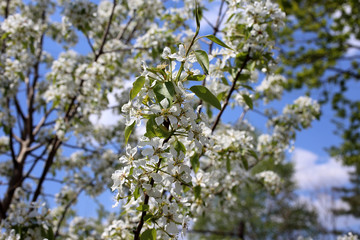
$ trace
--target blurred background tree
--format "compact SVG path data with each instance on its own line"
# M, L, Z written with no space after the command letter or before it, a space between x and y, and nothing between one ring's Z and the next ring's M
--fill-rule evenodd
M288 162L283 162L279 164L275 164L274 159L269 159L256 166L253 171L258 172L264 169L271 169L279 174L283 181L282 188L277 190L277 194L272 194L267 191L259 184L254 183L247 184L240 193L241 196L235 207L229 208L225 202L222 209L213 209L212 214L208 217L201 218L196 222L188 239L210 239L214 240L227 239L296 239L301 236L310 236L315 237L323 233L325 229L321 225L318 220L316 211L308 206L304 202L300 202L298 197L295 193L296 186L292 180L294 171L292 163Z
M335 114L332 120L336 126L336 134L342 138L341 144L334 146L329 146L328 152L348 166L354 166L354 170L351 174L351 186L334 189L349 206L349 209L335 210L334 214L351 215L355 217L360 217L360 101L359 96L360 64L360 5L358 0L278 0L279 5L287 14L287 25L279 37L280 57L283 68L279 71L288 78L287 90L306 89L309 95L314 95L320 93L319 99L322 104L330 104Z

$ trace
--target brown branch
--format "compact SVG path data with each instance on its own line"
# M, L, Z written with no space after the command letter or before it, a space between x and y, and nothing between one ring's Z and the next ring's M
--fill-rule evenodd
M133 29L129 36L125 42L125 44L129 44L135 32L140 24L138 22Z
M124 28L121 33L119 32L118 36L115 38L119 40L123 39L124 35L128 28L130 24L135 18L135 10L133 15L129 20Z
M33 136L36 136L39 131L40 131L41 127L45 126L46 123L45 122L47 118L54 109L53 108L49 110L50 111L45 112L43 116L40 120L39 122L34 129L32 133Z
M20 144L23 143L23 140L15 134L12 132L11 131L11 135L15 138L14 139L20 143Z
M332 71L339 72L337 73L343 74L347 74L355 78L360 78L360 74L355 74L357 73L352 72L349 70L345 70L333 67L329 67L328 69Z
M224 6L225 0L222 0L221 3L218 14L215 26L213 29L213 35L216 36L216 35L219 31L221 29L219 29L222 22L222 18L221 18L223 6ZM213 47L213 42L211 41L209 48L209 53L210 55Z
M213 29L213 35L216 36L216 34L221 30L219 29L221 22L222 22L221 17L223 6L225 2L225 0L222 0L219 10L215 26L212 26L209 22L209 24ZM209 47L209 53L210 55L213 47L213 43L211 40ZM200 113L202 110L202 104L203 102L201 98L199 103L200 107L198 112ZM206 77L202 82L202 86L204 86L205 88L206 82ZM206 18L204 19L207 21L209 21Z
M135 50L149 50L152 48L148 47L135 47L133 48L127 48L117 49L105 51L103 51L104 54L107 53L119 52L123 52Z
M16 96L14 97L14 101L16 108L17 112L21 117L24 122L26 120L25 116L23 112Z
M94 55L95 56L96 56L96 52L93 46L87 33L85 32L83 32L91 49Z
M105 45L108 34L109 34L110 26L112 22L113 17L115 8L117 3L116 0L113 0L113 5L109 19L108 23L105 30L103 37L101 41L101 44L98 52L95 56L95 62L97 61L100 56L103 52L104 45Z
M142 214L138 225L135 231L134 232L134 240L139 240L140 238L140 233L142 229L144 222L144 218L146 215L147 211L142 211ZM144 205L147 205L149 201L149 194L148 196L145 192ZM158 164L157 162L157 166L156 173L157 173L160 167L162 159L160 157ZM151 179L150 182L151 187L155 186L154 185L154 179ZM166 139L169 140L171 136ZM164 142L165 144L165 141Z
M246 66L247 63L250 59L250 53L251 49L250 47L244 61L241 66L233 81L232 85L230 89L226 99L219 113L218 114L212 127L212 133L215 130L220 120L222 115L226 108L228 104L232 94L235 89L236 85L237 82L242 72Z
M33 202L35 202L39 196L41 192L42 185L49 170L52 165L57 151L61 144L61 139L60 141L56 135L51 144L52 144L52 148L49 154L47 159L38 184L33 196L32 201Z
M59 236L60 230L61 225L65 218L67 212L71 206L77 199L81 193L85 188L87 185L91 185L92 183L91 181L89 184L85 185L81 188L80 189L74 197L69 201L65 207L60 219L57 225L57 228L54 235L54 239L55 239Z

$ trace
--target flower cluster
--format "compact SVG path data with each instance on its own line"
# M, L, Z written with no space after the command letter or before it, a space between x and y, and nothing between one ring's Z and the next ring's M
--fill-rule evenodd
M17 188L16 190L14 203L11 204L10 209L9 215L6 219L2 221L0 226L1 228L10 229L10 230L0 235L0 239L8 240L9 239L41 239L45 238L52 233L52 218L50 213L46 207L45 208L45 203L35 202L30 203L26 201L26 192L22 188Z
M255 177L262 181L267 189L267 190L271 192L278 192L281 185L281 180L279 176L275 173L272 171L264 171L255 175Z

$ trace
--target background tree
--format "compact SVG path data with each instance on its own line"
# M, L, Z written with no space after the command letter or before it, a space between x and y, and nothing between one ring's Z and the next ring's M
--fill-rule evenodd
M318 238L326 232L318 221L317 211L305 203L300 201L297 195L294 191L297 188L292 179L293 175L293 166L291 162L275 164L274 158L262 162L252 169L253 172L260 172L265 169L274 171L281 177L282 182L278 189L275 189L271 192L267 191L261 186L261 182L248 183L238 194L240 196L234 207L228 208L226 202L223 203L221 208L210 210L209 214L198 219L193 228L189 237L192 239L290 239L296 239L301 236L310 236Z
M293 1L281 0L277 1L288 16L286 27L280 35L279 43L281 60L284 65L281 72L288 76L287 89L305 88L311 94L320 92L319 101L323 104L330 103L335 113L333 121L336 126L336 134L342 137L342 143L337 146L329 146L329 153L336 157L346 165L354 166L355 170L351 174L352 187L345 187L336 189L343 193L342 200L350 205L350 211L337 211L337 213L347 214L359 217L359 196L360 146L360 102L358 96L360 73L360 10L358 1L315 1L299 0Z

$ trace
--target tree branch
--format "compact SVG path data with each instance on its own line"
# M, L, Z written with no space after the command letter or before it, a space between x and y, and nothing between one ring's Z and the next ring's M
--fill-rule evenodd
M105 30L103 37L101 41L101 44L98 52L95 56L95 61L97 61L97 60L103 52L103 49L106 42L106 39L109 33L110 27L114 13L115 8L117 3L116 0L113 0L113 5L109 19L108 23Z
M241 67L233 81L232 85L230 89L226 99L219 113L218 114L212 127L212 133L215 130L220 120L222 115L226 108L229 102L231 96L234 90L235 90L236 84L243 70L246 66L247 63L250 59L250 54L251 48L249 48L248 52L243 63L242 63Z

